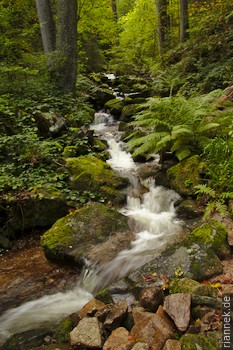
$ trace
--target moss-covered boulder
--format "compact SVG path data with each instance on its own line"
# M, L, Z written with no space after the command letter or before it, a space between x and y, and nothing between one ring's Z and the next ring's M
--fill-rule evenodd
M194 186L200 184L201 180L200 176L203 170L203 163L198 155L193 156L188 158L175 165L168 169L167 174L169 180L171 188L180 194L184 196L193 196L196 190L195 190Z
M109 110L110 114L117 118L119 118L121 114L122 110L124 106L124 103L119 99L115 99L117 98L109 100L105 103L104 107Z
M128 219L121 214L100 203L90 203L82 208L73 212L57 221L41 238L41 244L45 252L47 258L60 262L65 262L73 264L79 267L84 266L84 258L97 262L105 262L112 259L119 251L125 249L129 245L132 238L132 234L128 224ZM112 239L114 242L114 250L112 244Z
M218 257L223 258L229 254L230 254L230 247L227 240L228 233L224 225L219 222L214 220L210 220L210 221L194 229L188 237L189 242L197 242L207 249L210 249L214 251L218 256Z
M119 190L128 185L128 181L126 179L121 177L111 170L110 166L105 162L98 158L92 155L89 155L76 158L67 158L66 163L70 173L70 184L71 188L80 191L89 190L95 194L100 195L113 202L117 204L122 204L125 200L125 195L120 192Z
M127 104L129 105L125 105L122 110L120 120L126 122L132 121L131 120L131 118L139 111L140 105L136 104Z
M182 346L182 350L195 350L199 349L206 350L217 350L217 347L212 344L206 337L198 334L184 334L179 340Z

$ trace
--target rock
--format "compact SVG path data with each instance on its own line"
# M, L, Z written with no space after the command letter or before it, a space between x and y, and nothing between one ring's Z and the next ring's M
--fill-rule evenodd
M105 307L105 304L99 300L93 299L89 301L79 312L80 317L83 318L88 316L90 317L95 315L97 311Z
M100 88L95 88L95 91L92 91L92 94L90 98L90 101L94 106L97 111L99 108L103 108L103 107L107 101L114 99L113 91L108 88L102 87L104 88L98 87Z
M110 166L107 163L92 155L88 155L86 156L81 156L77 158L68 158L66 162L70 175L70 184L71 188L75 190L82 191L87 189L95 195L104 197L108 200L110 200L114 203L119 204L124 203L126 197L119 190L128 185L128 180L121 177L111 170Z
M101 325L96 317L89 318L88 317L81 319L78 325L70 332L70 344L76 348L80 348L84 347L92 349L101 348L103 343L102 330Z
M99 321L103 323L106 319L107 317L110 313L112 309L113 305L114 304L106 304L108 305L104 305L106 306L100 309L96 312L95 317L97 317Z
M128 350L132 349L133 345L134 345L134 341L129 338L129 333L124 327L120 327L112 331L111 335L108 338L104 344L103 349L104 350Z
M163 307L164 309L167 313L173 320L176 326L179 331L184 332L187 330L190 320L191 297L191 294L179 293L175 294L173 294L165 297L164 305Z
M199 245L190 243L185 240L181 240L180 242L169 247L161 253L161 255L147 263L143 266L132 273L127 278L128 282L133 285L135 292L140 288L146 287L145 277L149 277L150 281L149 285L151 285L152 281L154 286L159 286L164 283L157 277L152 278L151 273L155 275L158 274L162 275L167 278L175 277L177 273L182 276L196 280L204 280L214 275L221 274L223 270L221 262L213 251L204 249Z
M188 239L194 243L194 242L200 244L200 242L205 249L210 249L210 248L216 253L218 257L223 258L228 255L230 254L230 248L227 239L228 234L226 228L220 222L213 220L208 220L210 221L194 229L188 237Z
M201 318L200 323L201 327L200 328L200 334L204 335L208 332L217 331L221 331L222 329L222 322L220 321L221 317L221 315L218 315L216 311L217 310L212 310L208 312Z
M193 296L192 297L192 305L202 305L209 306L214 308L221 309L222 305L221 300L219 299L206 296L195 295Z
M59 220L41 237L41 243L47 258L55 261L74 264L79 267L84 266L84 258L94 257L96 262L107 261L111 260L117 255L118 251L128 247L132 238L132 234L128 224L128 219L121 214L100 203L90 203ZM110 245L113 239L116 244L115 249L110 251L106 250L106 241L110 238ZM94 256L92 253L92 248L96 252L97 247L99 252L99 256ZM118 234L118 232L121 238L118 243L114 236ZM104 245L104 250L99 249L102 242ZM125 239L122 238L124 235Z
M179 340L182 346L182 349L195 350L199 349L206 350L216 350L216 347L211 344L209 340L205 337L200 335L192 334L185 334Z
M119 119L120 116L123 108L124 107L124 103L119 99L116 99L116 98L107 101L104 106L106 110L109 110L109 113L118 119Z
M184 219L193 219L204 215L205 208L199 204L196 200L190 199L185 199L179 204L176 211L178 216Z
M27 331L11 336L1 347L1 338L0 341L1 350L22 350L35 348L44 345L48 344L52 338L52 332L44 329L36 329L28 331Z
M20 200L18 199L13 202L9 203L10 208L8 212L8 221L13 229L22 233L23 231L31 228L40 227L46 227L50 226L56 222L60 218L64 216L68 213L68 207L64 198L59 191L50 191L39 189L36 191L32 192L26 197Z
M128 306L126 302L124 301L119 301L118 303L114 304L113 305L104 322L104 327L109 331L111 331L116 328L120 326L124 319L126 318Z
M149 350L149 348L148 344L140 342L138 342L133 346L132 350Z
M175 278L173 279L172 279L169 286L169 290L171 294L178 293L184 293L194 295L206 296L213 297L217 297L218 292L217 292L216 288L214 288L209 285L200 283L194 280L187 278Z
M64 343L68 342L70 338L69 336L71 331L72 331L73 327L72 319L70 317L66 317L66 318L59 322L56 328L54 335L54 339L59 343Z
M181 347L181 343L177 340L172 339L168 339L165 344L165 345L162 350L179 350L183 349Z
M134 104L129 104L125 106L124 106L121 112L120 120L127 123L131 121L132 117L136 115L136 113L140 111L140 105Z
M65 129L67 125L67 120L64 118L53 112L46 112L44 113L38 113L33 115L35 119L40 135L44 137L53 136L59 136Z
M148 288L144 288L140 293L139 299L141 306L147 310L154 312L156 312L160 304L161 305L162 304L164 296L163 290L159 287L146 287Z
M147 343L151 350L161 350L165 344L167 340L174 337L174 329L175 331L174 325L161 306L160 306L156 313L156 314L145 312L145 315L143 317L143 312L137 314L134 320L135 324L130 332L130 336L132 336L135 340L135 341Z
M112 296L109 291L109 288L107 288L103 290L98 293L95 297L96 299L101 301L106 304L110 304L113 303L113 299Z
M182 161L168 169L167 173L170 183L171 188L183 196L190 196L194 195L195 191L195 186L201 183L201 179L200 176L203 170L203 164L200 157L197 155L188 158Z

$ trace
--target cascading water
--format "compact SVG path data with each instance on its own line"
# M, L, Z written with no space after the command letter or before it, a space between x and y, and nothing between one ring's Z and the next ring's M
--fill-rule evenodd
M0 319L0 346L10 335L16 333L46 325L46 322L50 323L58 321L67 315L78 310L88 302L93 296L96 293L112 282L120 279L158 255L167 246L180 230L180 225L175 216L174 202L180 197L176 192L160 187L156 187L153 179L149 178L142 183L137 174L140 165L136 165L129 154L123 149L125 145L117 140L117 130L116 125L111 117L104 112L96 113L95 124L91 127L104 138L108 140L109 152L111 157L108 162L112 168L123 176L128 177L131 183L131 191L128 196L127 202L127 206L121 210L121 213L134 219L136 223L137 231L135 238L128 249L122 251L111 261L100 267L90 267L84 270L79 281L74 289L66 292L45 296L37 300L28 302L16 308L7 311ZM148 190L142 195L137 190L137 196L133 195L134 191L132 191L140 185Z

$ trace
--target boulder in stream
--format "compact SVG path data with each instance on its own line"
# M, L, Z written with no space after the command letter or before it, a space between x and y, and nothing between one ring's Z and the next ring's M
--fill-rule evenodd
M57 221L41 238L41 244L45 252L47 258L56 261L70 263L80 267L84 265L84 260L87 259L97 263L103 263L109 261L116 256L119 251L128 247L133 237L133 235L128 223L128 218L114 210L100 203L91 203L75 211Z

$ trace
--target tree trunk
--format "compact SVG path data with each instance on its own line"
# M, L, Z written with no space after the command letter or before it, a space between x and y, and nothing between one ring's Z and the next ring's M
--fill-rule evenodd
M42 40L44 52L45 54L49 54L55 50L56 40L55 26L54 24L52 10L51 4L51 0L36 0L36 4L37 10L40 26Z
M161 57L165 51L166 52L170 45L170 21L169 16L167 13L167 9L168 1L166 0L156 0L156 4L158 20L158 32L159 50Z
M114 17L116 21L118 16L117 15L117 7L116 0L112 0L112 9L114 16Z
M58 18L57 27L56 50L57 51L56 62L57 67L56 70L56 82L59 88L64 92L68 92L75 93L75 89L77 74L77 0L58 0L58 9L57 14Z
M189 32L188 31L189 27L188 14L188 0L180 0L180 42L183 42L187 40L189 36Z

